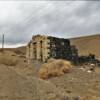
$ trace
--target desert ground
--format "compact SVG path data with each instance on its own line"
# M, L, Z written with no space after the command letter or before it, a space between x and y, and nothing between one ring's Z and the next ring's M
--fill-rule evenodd
M78 48L80 56L81 55L88 55L90 53L95 54L98 59L100 59L100 45L99 47L100 43L100 34L96 35L88 36L76 38L71 39L71 44L77 45L75 46Z
M72 65L71 71L67 73L55 77L51 77L46 79L41 79L38 74L42 64L44 63L33 60L35 61L33 63L27 64L27 62L25 56L25 47L19 47L21 48L9 49L4 49L4 52L0 51L0 100L100 100L100 66L97 66L94 72L89 72L81 68L81 66L76 66ZM86 52L86 54L88 50L93 51L93 53L95 53L98 58L100 57L100 53L99 51L100 46L98 45L100 41L99 41L100 39L98 39L100 36L99 37L98 35L96 40L94 35L94 38L92 35L92 37L88 37L88 41L85 36L85 38L88 42L89 41L86 45L90 44L91 43L95 43L94 48L95 46L95 49L88 46L82 48L79 41L83 41L84 39L81 38L76 40L72 39L72 41L76 41L74 42L80 49L78 50L82 50L82 51L79 52L82 53ZM93 42L97 40L98 42ZM84 48L84 50L82 49L83 48Z

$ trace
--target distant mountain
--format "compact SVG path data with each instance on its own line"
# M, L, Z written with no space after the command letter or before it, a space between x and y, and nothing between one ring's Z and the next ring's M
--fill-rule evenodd
M71 39L71 44L76 45L77 49L78 48L80 56L81 55L86 55L90 53L95 54L97 58L99 58L100 60L100 34L96 35L88 36L76 38Z

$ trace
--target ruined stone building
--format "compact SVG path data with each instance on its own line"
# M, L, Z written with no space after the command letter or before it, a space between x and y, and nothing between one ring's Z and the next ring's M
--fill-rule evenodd
M78 56L78 52L77 52L78 50L74 47L76 46L71 46L70 44L70 40L62 38L58 38L50 36L38 35L34 36L33 35L32 39L28 44L26 48L27 48L26 51L26 57L27 59L32 61L33 60L40 60L45 62L46 61L50 58L63 59L71 60L72 61L76 61Z

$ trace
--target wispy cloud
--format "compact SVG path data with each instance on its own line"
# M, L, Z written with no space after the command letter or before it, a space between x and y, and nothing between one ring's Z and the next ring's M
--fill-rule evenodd
M6 43L15 44L19 43L21 44L26 43L30 39L32 35L37 34L41 34L52 35L66 38L79 36L84 35L95 34L100 33L100 2L98 1L0 1L0 33L1 35L4 31L5 35Z

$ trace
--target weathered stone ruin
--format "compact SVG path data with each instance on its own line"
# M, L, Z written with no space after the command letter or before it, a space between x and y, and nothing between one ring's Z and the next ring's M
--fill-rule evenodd
M44 62L48 60L49 58L64 59L69 60L75 62L79 61L77 60L78 58L78 51L75 46L70 45L70 40L62 38L58 38L50 36L38 35L34 36L33 35L32 39L28 44L26 48L27 48L26 51L26 57L28 61L39 60Z

